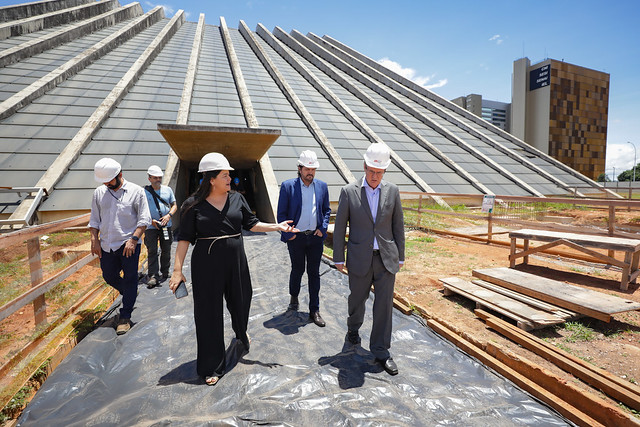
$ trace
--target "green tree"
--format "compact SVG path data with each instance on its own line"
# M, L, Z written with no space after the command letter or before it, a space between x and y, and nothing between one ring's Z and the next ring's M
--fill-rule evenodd
M640 164L638 164L635 168L635 179L632 179L634 170L633 168L628 170L623 171L623 172L618 175L618 181L624 182L633 180L634 181L640 181Z
M596 181L599 182L611 182L611 180L605 173L601 173L597 178Z

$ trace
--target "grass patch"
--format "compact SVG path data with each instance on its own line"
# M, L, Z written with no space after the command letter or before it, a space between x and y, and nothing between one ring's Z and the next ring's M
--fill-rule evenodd
M570 354L573 354L573 350L569 347L560 342L556 342L554 345L558 348Z
M64 281L45 293L45 300L49 302L64 306L70 301L71 295L68 290L77 288L79 283L78 281Z
M0 305L4 305L18 296L24 291L24 287L31 283L30 273L25 261L18 260L5 263L0 263Z
M595 339L596 335L593 329L579 322L566 322L564 328L566 330L570 332L570 335L564 339L568 342L575 342L582 341L586 342L591 341Z
M28 402L34 393L44 381L46 378L49 366L51 362L50 357L40 366L29 380L14 396L0 412L0 423L4 424L8 421L17 417Z
M1 334L0 335L0 347L1 347L13 339L15 335L10 333L3 333Z
M63 231L65 232L52 233L47 241L48 244L52 246L68 246L75 245L86 242L90 240L90 233L87 231Z
M333 250L332 248L325 245L323 249L323 254L324 254L332 258L333 258Z
M437 240L433 237L429 236L419 236L421 237L411 238L410 240L411 242L416 241L414 242L433 243Z

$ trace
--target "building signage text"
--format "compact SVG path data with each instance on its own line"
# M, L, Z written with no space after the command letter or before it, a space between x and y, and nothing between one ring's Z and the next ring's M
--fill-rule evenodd
M550 66L549 64L530 71L530 77L529 75L530 81L529 90L531 91L539 88L544 87L549 85L550 77Z

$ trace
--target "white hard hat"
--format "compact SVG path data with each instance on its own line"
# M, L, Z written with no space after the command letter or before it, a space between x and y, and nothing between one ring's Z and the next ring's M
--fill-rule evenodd
M199 168L198 172L203 172L221 170L234 170L230 165L228 161L225 156L219 153L213 152L207 154L203 156L199 164Z
M375 168L383 169L387 169L391 162L389 149L386 144L378 143L372 143L369 147L364 155L364 159L367 166Z
M94 178L96 182L103 183L108 182L112 180L119 174L121 170L121 166L118 162L111 158L105 158L102 158L95 163L94 170Z
M160 167L156 165L153 165L148 168L147 173L148 175L156 177L161 177L163 176L163 172Z
M298 165L306 167L315 169L319 167L319 163L317 159L317 156L315 152L310 150L303 150L300 154L298 161Z

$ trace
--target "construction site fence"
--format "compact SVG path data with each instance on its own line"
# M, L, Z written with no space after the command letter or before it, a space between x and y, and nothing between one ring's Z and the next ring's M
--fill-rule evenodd
M478 227L486 227L486 233L473 233L476 237L490 242L494 233L493 227L497 225L512 229L530 228L631 238L637 238L640 231L640 201L617 199L574 198L560 197L536 197L501 195L487 196L493 199L492 208L487 209L487 200L483 194L464 194L409 192L400 192L402 201L406 226L436 231L445 231L448 227L442 219L448 217L464 219ZM601 211L603 215L598 215L596 220L587 221L583 219L577 221L571 211ZM629 222L629 214L624 222L620 221L620 215L616 218L616 212L638 212L638 218L638 226L633 225L633 221Z

